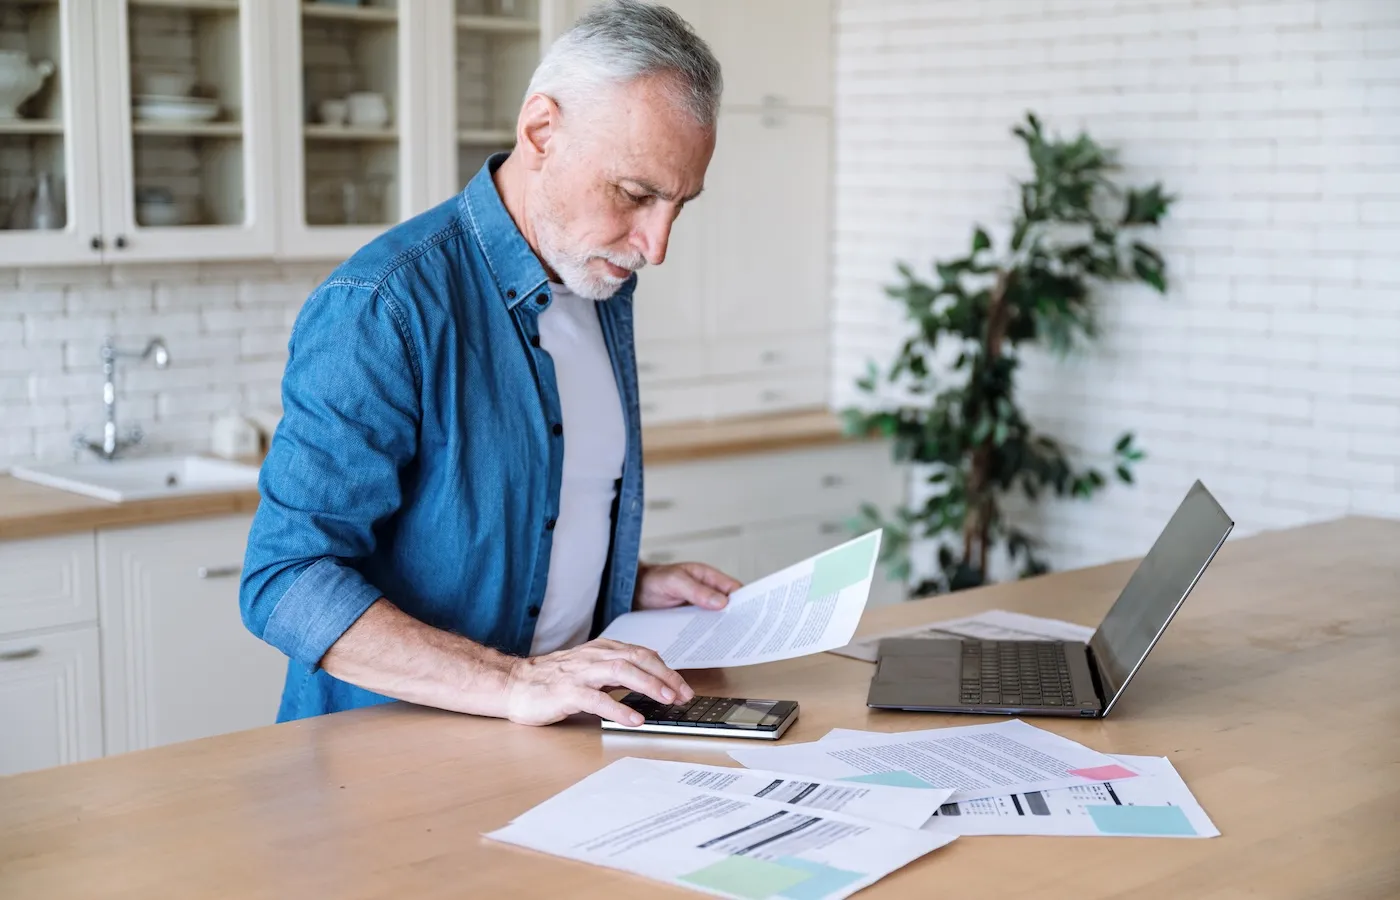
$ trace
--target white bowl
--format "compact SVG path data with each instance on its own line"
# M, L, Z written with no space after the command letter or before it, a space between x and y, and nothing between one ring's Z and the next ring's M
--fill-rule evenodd
M183 218L179 206L174 203L148 202L136 204L136 212L138 224L147 227L168 227L182 224Z
M139 79L142 94L186 98L193 92L196 79L193 74L170 71L153 71L140 74Z
M137 119L149 121L184 122L197 122L210 121L218 116L220 109L218 101L199 98L185 98L160 95L140 95L135 98L134 114Z

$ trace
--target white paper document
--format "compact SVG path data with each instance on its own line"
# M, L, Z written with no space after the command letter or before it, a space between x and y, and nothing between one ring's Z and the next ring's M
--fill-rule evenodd
M734 591L723 611L705 610L693 606L631 612L616 618L600 636L651 648L673 669L740 666L793 658L833 649L849 642L859 622L869 594L880 545L881 531L876 530Z
M1113 754L1114 760L1141 773L1138 777L1042 791L1022 792L946 804L923 827L927 830L960 836L1011 835L1176 837L1207 838L1220 834L1168 759L1160 757ZM835 728L817 742L845 739L875 733Z
M944 638L963 637L987 640L1061 640L1087 642L1096 629L1068 622L1001 610L992 610L976 615L893 630L865 637L829 652L870 662L877 661L879 642L885 638L900 637Z
M995 723L889 734L862 733L814 742L730 751L730 756L746 766L813 777L910 787L954 788L953 802L1023 791L1039 791L1137 777L1137 772L1114 758L1019 720Z
M846 897L954 839L952 835L876 823L831 811L796 807L764 798L745 797L655 781L635 782L625 788L600 786L590 788L585 780L528 811L486 838L620 870L723 897L786 900L833 900Z
M593 790L609 787L624 788L629 784L652 781L747 797L754 797L811 809L836 811L875 822L918 829L953 795L951 790L926 790L813 778L759 770L625 756L580 782L580 786Z

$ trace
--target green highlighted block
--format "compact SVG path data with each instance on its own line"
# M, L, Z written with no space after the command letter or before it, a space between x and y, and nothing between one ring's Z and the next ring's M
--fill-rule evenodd
M1191 836L1197 833L1181 808L1174 806L1145 806L1091 805L1086 807L1100 833L1111 835Z
M934 786L906 771L900 770L891 770L855 776L849 776L839 779L843 781L901 787L925 789L932 789Z
M779 861L782 865L807 871L811 873L808 879L782 891L780 896L786 900L819 900L865 877L865 873L844 870L819 863L793 858L784 858Z
M812 877L811 873L772 862L740 856L729 856L704 868L679 877L680 881L754 900L766 900Z
M878 551L880 532L875 531L863 537L818 556L814 562L814 570L808 594L808 599L816 599L837 593L862 581L871 575Z

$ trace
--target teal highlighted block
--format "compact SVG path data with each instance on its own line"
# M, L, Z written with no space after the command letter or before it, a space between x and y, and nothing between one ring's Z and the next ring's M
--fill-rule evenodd
M697 886L720 891L749 900L765 900L778 895L787 896L784 892L812 878L813 874L805 870L768 861L739 856L729 856L699 870L679 876L678 880Z
M783 858L777 861L784 866L799 869L809 873L809 878L782 891L779 896L788 900L819 900L853 883L866 877L866 873L855 872L832 867L819 863L793 858Z
M855 776L847 776L839 779L843 781L911 788L933 789L934 785L928 783L909 772L901 770L891 770Z
M807 598L813 600L837 593L863 581L871 575L878 551L880 532L874 531L864 537L832 550L817 557L814 562L814 570Z
M1091 805L1086 807L1100 832L1111 835L1166 836L1193 836L1197 834L1182 809L1176 806L1143 806Z

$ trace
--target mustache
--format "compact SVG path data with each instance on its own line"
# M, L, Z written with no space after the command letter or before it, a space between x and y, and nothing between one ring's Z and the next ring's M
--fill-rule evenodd
M596 255L614 265L635 272L645 267L647 261L641 254L601 253Z

